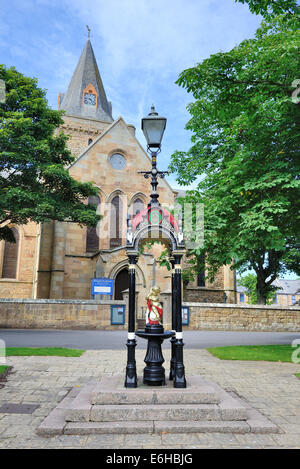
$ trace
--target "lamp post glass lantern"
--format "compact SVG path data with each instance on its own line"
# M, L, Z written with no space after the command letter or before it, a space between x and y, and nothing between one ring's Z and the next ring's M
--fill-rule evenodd
M167 118L159 116L155 109L154 105L152 105L151 110L147 117L142 118L141 125L143 132L147 142L147 150L151 155L152 163L152 167L151 171L140 171L137 173L142 174L147 178L151 177L152 192L151 196L151 202L147 205L157 205L159 196L157 192L158 178L163 178L170 172L166 171L157 171L157 155L160 151L162 139L166 126Z
M152 105L151 110L147 117L142 118L142 123L141 127L147 142L147 147L151 150L152 148L156 149L160 149L161 145L162 138L166 127L166 123L167 119L163 117L159 116L155 109L154 105Z

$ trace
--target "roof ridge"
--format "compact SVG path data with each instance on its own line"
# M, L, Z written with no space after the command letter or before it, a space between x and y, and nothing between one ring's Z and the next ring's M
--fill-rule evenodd
M94 145L108 133L116 124L118 122L121 120L123 120L125 124L126 124L124 120L120 115L117 119L112 122L111 123L103 132L94 139L92 143L83 150L78 156L75 161L74 160L68 168L70 168L80 159L84 156L87 151L91 149Z

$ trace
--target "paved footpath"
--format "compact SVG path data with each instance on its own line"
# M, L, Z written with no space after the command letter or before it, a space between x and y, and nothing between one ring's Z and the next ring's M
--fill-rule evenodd
M294 373L300 373L300 365L288 363L255 362L237 361L222 361L212 356L205 350L193 350L185 349L186 376L199 374L208 379L216 382L228 391L233 391L279 426L283 433L262 435L256 434L230 434L210 433L146 435L120 435L58 436L44 439L35 433L37 427L73 386L78 386L106 375L118 374L125 371L126 352L106 350L91 350L84 353L80 358L52 357L8 357L7 364L14 367L5 384L0 390L0 405L7 403L28 403L41 405L31 414L10 414L0 413L0 448L109 448L113 449L130 448L178 449L205 448L300 448L300 380L295 377ZM139 349L136 354L138 374L142 374L145 351ZM164 351L166 371L169 366L169 349Z

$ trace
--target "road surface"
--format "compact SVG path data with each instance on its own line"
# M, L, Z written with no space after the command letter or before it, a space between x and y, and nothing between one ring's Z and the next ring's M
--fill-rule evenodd
M60 347L75 348L89 350L107 349L122 350L126 349L127 331L63 330L0 329L0 340L4 340L7 347ZM220 331L184 331L183 335L185 348L194 349L201 349L209 347L233 345L256 345L279 344L291 344L294 339L300 340L300 333L284 332L242 332ZM147 343L144 339L137 338L137 349L145 348ZM169 346L168 341L165 341L164 346Z

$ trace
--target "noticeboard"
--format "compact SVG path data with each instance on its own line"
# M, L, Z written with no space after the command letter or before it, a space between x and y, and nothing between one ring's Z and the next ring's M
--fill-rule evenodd
M91 294L92 296L97 295L109 295L112 297L113 293L114 281L113 279L105 278L94 278L93 280L92 278L91 290Z
M125 305L111 305L111 324L114 325L123 325L125 322Z
M182 325L184 326L188 326L189 324L189 307L185 306L182 306Z

